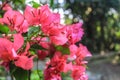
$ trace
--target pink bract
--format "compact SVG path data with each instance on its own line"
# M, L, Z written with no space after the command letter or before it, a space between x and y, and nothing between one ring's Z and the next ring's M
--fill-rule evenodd
M86 74L85 73L85 67L81 66L79 66L75 65L74 67L73 65L72 75L73 79L76 80L88 80L88 78Z
M38 9L30 7L31 6L27 6L24 12L25 19L27 20L30 25L36 25L40 24L40 9L38 7Z
M14 34L14 43L13 44L14 48L16 51L20 48L21 48L24 42L24 39L21 34Z
M47 65L47 67L44 72L45 76L45 80L49 80L47 79L52 80L56 79L61 80L61 78L60 73L63 72L64 72L64 70L66 63L67 56L62 56L60 52L56 52L52 59L51 60Z
M71 58L77 59L75 58L80 57L81 61L82 60L86 57L88 57L93 56L91 54L86 47L87 46L85 46L81 44L79 44L79 47L75 45L70 45L69 50L70 48L71 55L70 53Z
M13 44L12 42L6 39L2 38L0 38L0 59L1 59L6 62L11 61L9 60L14 60L14 56L13 55L12 49L14 49Z
M78 23L70 25L67 26L68 29L67 30L68 33L67 36L70 43L73 44L81 40L82 37L84 33L82 27L81 28L82 24L81 22L79 23Z
M32 69L33 65L33 57L28 58L27 56L18 56L18 58L16 62L15 60L15 65L22 68L26 70L28 70Z
M4 15L3 19L3 23L7 24L11 30L18 29L19 26L20 28L20 26L23 22L24 21L24 17L20 12L12 10L8 10ZM12 13L12 14L11 15L11 13Z

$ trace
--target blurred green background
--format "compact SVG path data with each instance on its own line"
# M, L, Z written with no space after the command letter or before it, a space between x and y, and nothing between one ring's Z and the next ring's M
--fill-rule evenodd
M52 11L57 12L61 14L61 23L64 24L69 24L78 23L76 22L82 21L83 23L84 32L85 32L84 36L81 42L88 47L89 51L93 54L93 57L88 59L89 60L88 69L89 70L88 73L89 76L94 76L89 80L120 80L120 38L120 0L0 0L0 17L2 17L4 13L5 12L1 10L1 4L6 1L8 3L16 10L18 10L22 12L25 8L26 5L31 5L35 6L41 4L39 3L46 4L46 3L51 7ZM3 29L0 29L0 36L3 32L4 34ZM109 74L111 77L109 78L103 77L106 75L109 77ZM0 69L0 72L3 72L2 71L2 69ZM107 71L103 71L107 69L109 70ZM113 73L117 75L113 76ZM66 78L65 80L71 80ZM0 74L0 75L4 75L1 73ZM1 78L0 80L2 80L2 76ZM96 74L97 72L98 74L98 75ZM95 69L97 70L92 70ZM95 78L93 77L96 76Z

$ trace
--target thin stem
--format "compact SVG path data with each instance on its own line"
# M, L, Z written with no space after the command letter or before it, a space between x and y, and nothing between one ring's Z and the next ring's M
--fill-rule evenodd
M14 80L13 76L11 75L10 74L11 80Z
M38 63L38 58L37 60L37 66L36 64L37 69L37 73L39 77L40 80L42 80L42 77L40 76L38 66L39 66Z
M29 70L28 73L28 80L31 80L31 70Z

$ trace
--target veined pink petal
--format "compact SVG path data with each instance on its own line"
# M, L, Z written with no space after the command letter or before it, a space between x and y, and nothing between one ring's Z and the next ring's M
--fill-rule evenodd
M73 44L81 40L82 37L84 33L82 27L81 28L82 24L81 22L79 23L78 23L70 25L67 26L67 36L70 43Z
M72 63L70 62L69 64L65 64L65 66L63 72L65 72L65 73L69 71L72 71L73 69Z
M23 22L24 21L24 17L20 12L12 10L8 10L4 15L3 19L3 23L7 24L9 26L12 31L13 29L14 31L15 27L19 27Z
M17 32L24 33L28 31L28 29L29 25L27 21L28 20L24 20L23 22L18 29L15 29L19 31Z
M24 18L22 14L20 12L12 10L8 10L4 15L3 19L6 24L10 25L12 23L15 25L13 26L17 26L21 25L22 21L23 23ZM11 13L12 13L12 14L11 15Z
M50 38L51 42L57 45L64 45L68 40L66 33L63 31L65 31L63 26L58 24L59 25L54 25L54 26L51 30L50 28L48 33L50 36Z
M14 34L14 49L17 50L21 47L22 47L23 43L24 43L24 39L21 34Z
M49 13L49 15L43 14L43 16L45 16L46 18L43 17L41 16L41 25L42 25L43 29L46 27L51 27L50 25L52 24L60 24L60 14L57 13ZM54 27L53 25L52 27ZM47 17L46 16L47 16Z
M2 38L0 38L0 59L1 59L6 62L14 59L12 52L13 44L13 43L6 39Z
M73 60L77 58L76 54L78 49L79 48L75 45L71 45L69 46L70 52L70 60Z
M57 45L61 45L65 44L68 40L66 37L66 36L59 34L61 35L55 36L51 36L50 38L51 42Z
M41 23L47 20L45 19L49 19L48 18L51 14L51 12L48 6L49 5L44 5L40 7L40 18L41 16L40 21Z
M18 26L19 26L23 23L24 19L24 17L20 12L16 11L14 11L13 21L15 21L15 27Z
M87 47L81 44L79 44L79 46L78 53L75 55L82 55L82 57L91 57L92 56L90 52L88 51Z
M41 19L40 14L40 9L38 7L38 9L30 7L31 6L27 6L24 12L25 19L27 20L30 25L36 25L40 24L40 17Z
M86 70L84 66L80 66L74 65L73 68L72 72L72 76L74 80L87 80L88 78L84 76L86 75L85 72Z
M15 61L15 65L22 68L26 70L28 70L32 69L33 65L33 57L29 58L26 56L19 56L17 61Z

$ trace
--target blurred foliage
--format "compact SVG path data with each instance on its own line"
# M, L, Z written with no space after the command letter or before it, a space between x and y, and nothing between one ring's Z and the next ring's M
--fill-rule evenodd
M43 71L41 70L36 71L38 70L34 70L33 72L32 70L31 79L32 80L44 80L43 78L44 74L43 76Z
M23 9L25 6L25 0L0 0L0 2L5 3L11 4L12 8L15 9Z
M5 76L4 68L0 66L0 80L5 80L4 74Z
M73 16L72 21L73 19L72 23L73 23L77 22L79 18L83 20L84 24L83 26L85 29L85 35L83 41L84 44L88 46L89 50L93 52L108 51L115 51L120 50L120 47L119 48L118 45L120 46L120 6L120 0L66 0L65 6L64 6L66 10L69 10ZM67 17L66 19L69 21L70 18ZM69 14L65 16L69 16L71 14Z

